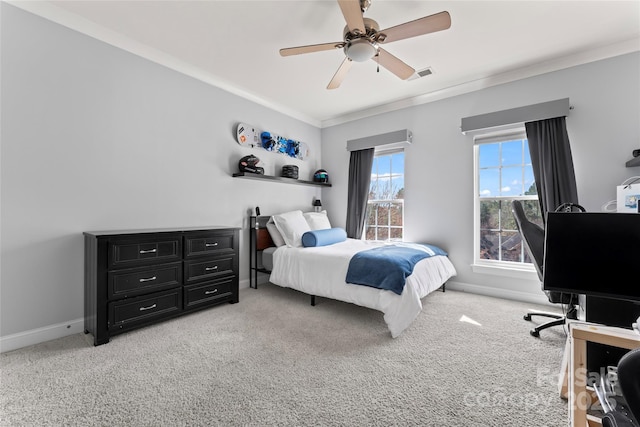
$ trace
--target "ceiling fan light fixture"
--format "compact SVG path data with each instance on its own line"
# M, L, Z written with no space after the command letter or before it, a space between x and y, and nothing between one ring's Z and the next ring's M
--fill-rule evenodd
M357 39L349 42L344 48L345 55L350 59L356 62L363 62L368 60L374 57L377 53L377 48L374 44L369 41L365 39Z
M341 64L326 89L336 89L340 85L353 62L363 62L373 59L377 64L377 71L382 66L402 80L409 80L431 74L431 70L424 70L419 73L407 64L380 46L396 41L402 40L448 29L451 25L450 14L446 11L434 14L400 24L381 31L378 24L375 20L363 17L363 13L370 5L372 0L337 0L346 23L343 32L343 42L327 43L280 49L281 56L287 56L329 50L335 48L342 49L346 57Z

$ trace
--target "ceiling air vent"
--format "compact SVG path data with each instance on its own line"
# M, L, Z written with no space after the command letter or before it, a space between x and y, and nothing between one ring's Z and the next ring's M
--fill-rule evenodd
M428 67L421 70L419 70L411 76L408 80L412 80L428 76L434 73L431 67Z

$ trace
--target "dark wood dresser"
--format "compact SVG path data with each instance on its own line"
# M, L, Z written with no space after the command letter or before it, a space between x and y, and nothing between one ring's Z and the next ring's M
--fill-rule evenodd
M190 227L190 228L84 232L85 252L85 332L94 335L94 345L106 344L113 335L224 302L235 303L239 301L238 287L239 245L239 228L221 227Z

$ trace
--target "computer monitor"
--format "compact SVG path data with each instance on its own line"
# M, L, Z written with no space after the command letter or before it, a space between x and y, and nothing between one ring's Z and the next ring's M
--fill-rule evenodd
M545 243L543 273L543 290L598 296L635 301L640 301L640 214L630 213L573 213L549 212L546 219L545 230Z

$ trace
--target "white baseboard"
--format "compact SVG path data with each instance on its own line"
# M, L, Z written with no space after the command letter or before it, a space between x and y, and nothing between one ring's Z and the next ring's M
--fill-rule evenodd
M537 304L553 306L547 299L545 294L541 290L539 294L535 294L513 290L489 287L476 285L453 281L448 281L445 288L458 291L506 299Z
M538 293L534 294L528 292L524 292L476 285L453 281L448 281L446 284L446 289L448 289L482 295L518 301L544 305L555 306L549 302L542 290ZM240 281L240 288L249 288L249 279ZM268 276L260 277L259 276L258 285L268 283Z
M32 345L75 334L84 332L84 319L77 319L72 321L48 326L18 333L0 337L0 353L7 352Z
M241 289L246 288L250 288L249 283L250 285L250 281L249 279L239 280L239 288ZM268 283L268 280L269 276L262 275L261 277L258 277L258 285Z
M47 326L6 336L0 337L0 353L2 353L37 344L66 336L84 332L84 319L82 318L66 322ZM239 288L249 288L249 279L239 281Z
M243 280L239 280L239 289L248 288L249 288L250 281L249 279L245 279Z
M55 339L84 332L84 319L77 319L72 321L61 323L1 337L0 338L0 353L6 352ZM511 290L481 286L459 282L452 281L448 281L446 287L448 289L500 298L545 305L551 305L546 298L542 290L539 295ZM249 288L249 279L239 281L239 288ZM268 277L258 283L259 284L268 282Z

